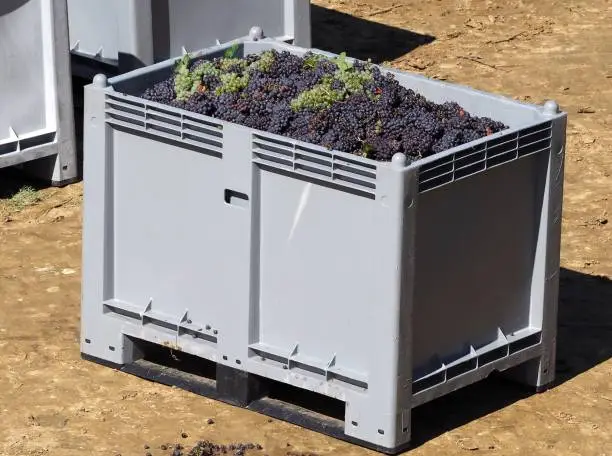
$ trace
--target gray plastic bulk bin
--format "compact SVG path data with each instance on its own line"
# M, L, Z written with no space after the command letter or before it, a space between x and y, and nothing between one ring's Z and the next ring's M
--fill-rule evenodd
M28 170L55 184L65 184L77 178L77 165L75 147L70 65L68 44L66 0L3 0L0 4L0 91L0 168L28 163Z
M68 0L71 50L78 56L83 57L73 70L81 76L88 76L98 63L107 64L121 72L182 55L185 50L191 52L222 42L233 41L252 26L258 26L263 29L266 36L305 47L310 47L310 0L86 0Z
M250 395L253 379L271 379L345 402L345 420L340 437L386 452L397 452L409 445L412 408L501 371L541 389L554 380L556 327L566 116L553 101L537 107L460 86L393 70L400 83L437 102L454 101L475 115L493 117L510 129L409 164L400 153L389 164L358 157L143 100L136 94L170 74L174 59L109 80L100 74L86 90L84 235L81 351L86 358L128 369L143 357L143 340L218 363L217 389L222 398L228 374L243 378ZM244 42L243 54L274 48L302 54L307 50L266 40ZM227 45L203 51L208 57L221 56ZM254 408L252 398L229 401ZM269 403L257 409L270 411Z

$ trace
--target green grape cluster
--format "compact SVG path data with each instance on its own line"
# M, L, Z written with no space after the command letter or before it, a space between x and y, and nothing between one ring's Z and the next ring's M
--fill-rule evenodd
M344 100L353 95L361 93L365 93L365 84L373 80L373 76L369 66L364 69L356 69L352 63L347 60L345 52L331 60L337 67L333 76L327 76L322 79L320 83L316 85L312 88L299 94L291 103L291 107L295 111L306 109L320 110L329 108L333 103ZM309 65L317 65L315 63L326 57L319 56L313 57L315 53L304 57L308 59ZM334 88L333 81L338 81L342 83L342 89Z
M236 93L241 91L246 88L249 82L250 77L249 73L245 73L242 75L235 73L226 73L220 75L221 84L215 89L215 93L218 95L225 93Z
M232 57L230 58L222 58L219 63L219 67L221 71L228 72L237 72L246 70L247 65L246 61L243 59Z
M240 47L237 42L225 51L224 56L224 57L229 59L234 58L238 55L238 52Z
M351 94L362 93L364 92L364 85L368 82L372 81L373 77L371 73L367 71L343 71L339 70L334 75L335 79L339 80L344 84L345 88L349 95Z
M338 69L333 77L344 84L347 96L349 96L360 93L364 93L364 88L365 84L373 80L373 76L370 69L371 67L369 63L364 70L358 70L354 68L353 64L348 61L346 57L346 53L342 53L334 59L334 61L338 67Z
M185 101L198 91L204 77L214 76L220 79L220 84L215 90L217 95L224 93L235 93L244 89L248 84L252 71L270 71L275 59L274 51L264 51L257 60L249 65L245 59L235 57L236 51L232 48L221 58L210 61L203 61L190 70L192 60L190 55L186 54L183 58L179 60L175 68L175 81L174 85L177 101Z
M341 91L333 89L329 80L328 80L314 86L312 89L300 93L296 98L291 101L291 108L295 111L306 109L321 110L329 108L336 102L343 100L346 95Z
M350 71L353 67L352 63L348 61L347 56L345 52L341 52L336 58L330 59L335 63L338 68L339 72L346 72Z
M191 61L190 55L186 54L177 63L175 70L175 90L177 99L183 101L189 98L193 92L192 91L194 84L194 79L193 75L190 71L189 68Z
M191 62L191 58L187 53L178 63L175 69L175 86L176 98L180 101L185 101L198 90L203 78L207 76L215 76L219 77L221 74L221 70L217 68L214 62L205 61L197 65L193 70L189 70Z
M360 151L360 155L365 158L369 158L375 151L374 147L370 144L366 142L363 142Z
M326 59L324 56L310 52L309 52L305 54L303 58L304 62L304 68L310 70L315 69L318 63L319 62Z
M375 132L378 136L379 135L382 133L383 125L381 120L379 118L376 122L375 127Z
M269 72L271 69L275 61L275 56L273 51L269 50L261 53L258 60L251 64L250 69L256 70L264 72Z

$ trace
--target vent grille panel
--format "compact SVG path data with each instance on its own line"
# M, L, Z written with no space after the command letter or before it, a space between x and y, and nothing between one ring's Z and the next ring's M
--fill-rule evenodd
M328 183L339 189L371 198L375 197L377 173L377 166L359 158L352 159L343 157L338 154L285 141L259 134L254 134L252 141L253 162L264 168L272 171L277 170L289 175L305 178L316 179L324 183Z
M191 149L222 159L223 149L223 125L207 119L200 118L196 116L173 112L144 102L125 97L119 97L107 94L106 101L106 122L110 125L133 134L140 134L164 139L181 146L187 146Z
M548 122L500 137L423 165L419 171L419 192L423 193L453 182L518 159L533 154L550 151L552 135L552 122Z

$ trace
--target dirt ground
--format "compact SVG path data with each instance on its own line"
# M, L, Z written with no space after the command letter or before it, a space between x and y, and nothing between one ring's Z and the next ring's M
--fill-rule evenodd
M459 455L468 453L507 455L612 455L612 233L609 222L612 186L612 2L608 0L510 0L504 1L464 0L316 0L313 9L314 44L318 47L380 62L389 61L396 67L533 102L555 99L569 114L562 252L558 382L552 390L538 396L497 380L488 380L415 411L415 456ZM171 441L190 446L201 438L222 442L259 442L270 456L293 454L366 455L369 451L274 420L82 361L79 355L80 260L82 184L60 189L19 190L29 182L7 170L0 172L0 347L2 354L0 373L0 455L170 455L159 447Z

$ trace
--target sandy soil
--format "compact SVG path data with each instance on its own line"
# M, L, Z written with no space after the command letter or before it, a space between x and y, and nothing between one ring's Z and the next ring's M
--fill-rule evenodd
M558 385L545 394L531 395L513 386L491 379L415 411L415 455L434 456L473 453L505 455L612 455L612 281L612 248L609 218L612 185L612 4L609 0L533 1L440 0L425 2L409 0L316 0L313 15L315 46L377 61L389 61L396 67L534 102L555 98L570 115L566 172L559 335ZM0 455L169 455L159 447L171 441L190 446L201 438L220 442L255 442L265 446L262 454L285 455L289 453L363 455L371 452L266 417L233 408L172 388L161 386L82 361L79 356L79 318L82 185L17 194L26 181L5 170L0 173L0 347L3 353L0 374Z

